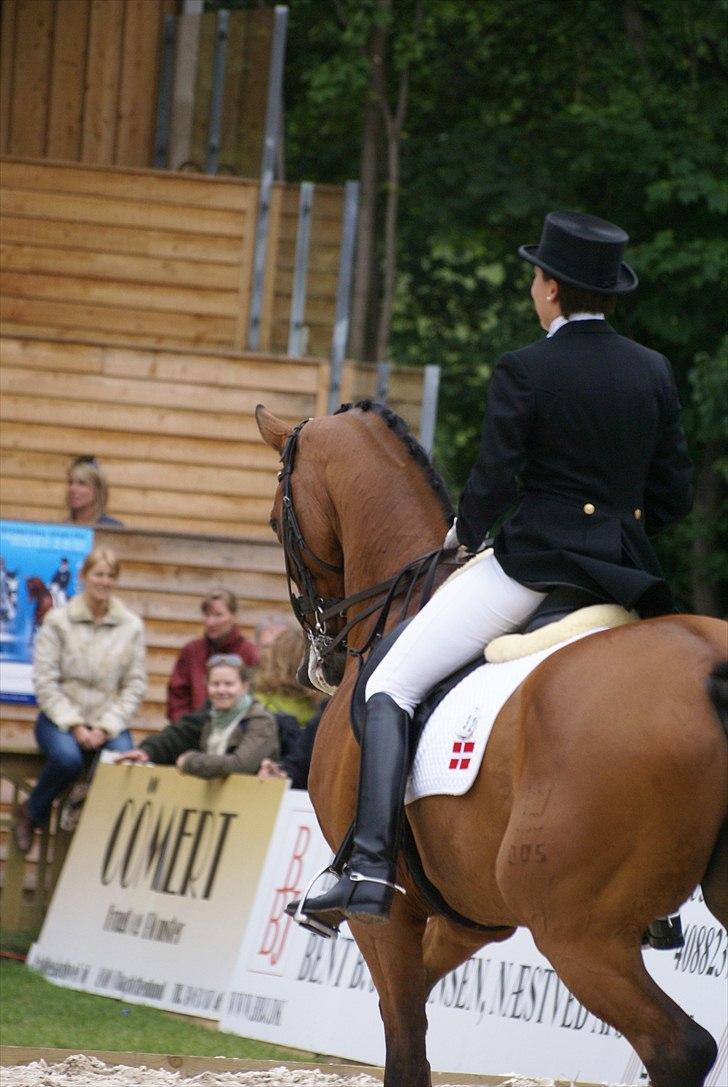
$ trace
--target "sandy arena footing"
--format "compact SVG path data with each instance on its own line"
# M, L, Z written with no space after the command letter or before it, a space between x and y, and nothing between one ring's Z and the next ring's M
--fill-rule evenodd
M273 1062L250 1061L222 1058L103 1052L79 1053L56 1049L35 1049L24 1047L0 1047L3 1087L381 1087L383 1079L382 1069L348 1064L306 1064L294 1062L284 1065ZM576 1087L570 1079L513 1075L499 1076L466 1075L458 1073L432 1073L433 1087ZM609 1087L609 1085L583 1085L578 1087Z

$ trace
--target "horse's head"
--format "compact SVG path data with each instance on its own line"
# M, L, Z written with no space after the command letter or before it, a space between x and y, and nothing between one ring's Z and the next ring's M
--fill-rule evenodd
M256 408L256 421L263 440L281 455L282 467L270 517L270 525L283 547L292 608L309 640L309 654L299 673L299 679L331 695L341 681L346 660L345 649L331 651L332 640L344 622L335 609L345 596L342 546L336 532L336 515L326 489L321 461L312 445L308 455L299 458L299 444L306 446L310 437L304 433L304 422L293 429L261 405ZM321 421L310 421L314 430ZM292 584L296 586L299 595L294 594Z

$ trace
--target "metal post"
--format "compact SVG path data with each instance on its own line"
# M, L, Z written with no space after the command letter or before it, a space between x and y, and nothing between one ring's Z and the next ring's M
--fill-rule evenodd
M221 135L221 124L229 17L229 11L221 8L217 13L213 63L212 82L208 130L206 170L207 174L216 174L218 170Z
M156 168L166 168L168 161L169 138L172 98L172 84L174 69L174 51L176 32L176 16L167 13L164 17L162 52L160 70L153 164Z
M389 389L390 364L386 362L382 361L377 364L377 374L375 400L385 403L387 400Z
M282 85L288 14L288 8L278 4L274 10L273 34L261 171L260 195L256 229L248 341L249 350L258 349L260 339L263 291L267 249L270 196L274 173L275 155L282 110Z
M348 338L351 286L352 282L359 192L359 182L347 180L345 188L342 234L335 311L335 315L330 362L330 380L328 404L328 412L333 413L339 405L343 364Z
M302 182L300 188L298 224L294 265L294 275L291 304L287 353L291 356L301 355L302 344L303 322L305 308L311 220L314 186L312 182Z
M420 421L420 443L430 455L433 447L438 402L440 375L440 367L436 365L426 365L424 369L425 373L424 377Z

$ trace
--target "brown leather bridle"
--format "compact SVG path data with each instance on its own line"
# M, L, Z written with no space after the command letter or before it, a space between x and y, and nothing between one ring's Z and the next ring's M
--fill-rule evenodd
M303 420L292 431L286 441L281 455L282 467L278 477L282 487L281 538L283 548L289 597L293 611L321 664L338 649L362 659L382 634L394 599L406 592L402 610L402 618L406 614L416 584L423 578L420 607L424 606L431 594L437 567L444 551L439 548L415 559L386 580L347 597L337 598L324 597L317 590L313 576L304 556L324 570L343 575L345 567L330 562L317 555L307 543L300 527L293 503L292 481L301 430L308 420ZM347 637L352 628L379 610L380 614L364 646L357 650L348 646ZM349 607L373 597L379 598L351 619L346 619ZM332 632L331 623L337 621L336 630Z

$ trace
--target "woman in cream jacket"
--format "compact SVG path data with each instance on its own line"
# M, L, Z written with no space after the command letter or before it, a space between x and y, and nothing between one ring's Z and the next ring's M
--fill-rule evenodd
M84 591L64 606L49 612L36 636L33 669L34 688L40 712L36 722L36 740L48 760L32 792L22 806L15 827L15 840L24 854L32 847L34 829L47 823L53 800L79 776L88 762L102 748L115 751L130 750L134 745L128 729L146 691L145 651L142 620L111 593L117 582L120 565L114 553L106 548L96 548L85 558L81 571Z

